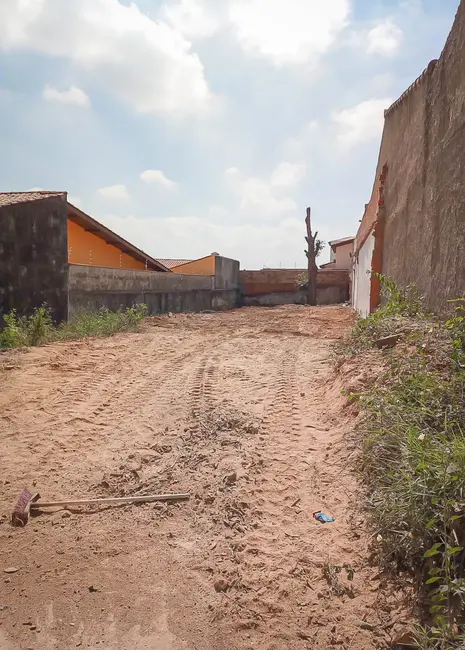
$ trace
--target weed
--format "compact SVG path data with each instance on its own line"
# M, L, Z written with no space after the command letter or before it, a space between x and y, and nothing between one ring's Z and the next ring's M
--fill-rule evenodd
M68 323L64 323L58 328L57 337L62 340L77 339L81 339L95 336L102 337L110 336L118 332L132 331L136 330L141 321L147 316L147 308L145 304L140 304L123 311L113 312L104 308L95 313L83 312L79 313Z
M386 372L375 387L357 396L364 415L361 429L365 436L358 465L367 488L367 504L379 539L382 562L411 572L417 579L418 593L424 608L424 626L418 629L418 644L421 649L450 650L461 647L465 627L460 611L465 598L465 369L465 300L456 301L455 315L443 326L427 314L414 288L400 289L392 280L379 276L384 296L383 305L375 314L358 322L345 348L353 355L373 345L377 337L401 331L404 335L399 348L385 353Z
M382 308L376 314L377 318L382 318L393 315L397 315L411 317L416 317L424 315L424 311L423 298L418 293L413 283L404 288L400 287L389 277L373 272L374 277L381 283Z
M416 331L431 327L436 322L433 318L425 313L422 297L416 291L413 284L404 289L398 287L394 281L377 273L372 273L380 282L381 287L382 305L377 311L366 318L359 319L352 331L348 341L340 347L340 352L346 355L354 355L372 347L375 340L395 333L406 334L410 335Z
M308 272L306 271L302 271L297 277L295 281L295 286L297 290L301 290L308 289Z
M465 369L465 298L449 302L455 303L455 315L446 322L446 326L453 340L454 352L454 361L459 370Z
M140 323L147 315L147 308L145 304L140 304L124 311L114 312L104 309L95 313L83 312L77 315L68 323L63 323L58 326L54 326L49 309L44 305L36 309L31 316L18 316L15 310L3 316L5 327L0 332L0 348L12 348L41 345L52 341L61 340L81 339L96 336L109 336L119 332L136 330Z
M342 583L338 576L345 570L348 581L353 582L355 571L351 565L347 564L342 565L337 565L326 562L323 566L323 576L327 582L330 589L331 593L337 596L352 595L353 591L352 587L348 587Z
M16 311L12 310L9 314L4 315L5 327L0 332L0 348L10 348L41 345L52 339L53 331L53 325L49 310L45 304L34 311L32 315L28 317L24 316L18 317Z

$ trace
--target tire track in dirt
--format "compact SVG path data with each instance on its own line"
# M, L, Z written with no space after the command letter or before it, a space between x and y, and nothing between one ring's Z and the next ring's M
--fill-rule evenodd
M211 352L203 355L191 377L188 404L189 429L190 433L195 435L199 432L202 418L210 411L213 410L215 402L215 389L219 372L219 361L220 357L219 353L212 355Z
M60 384L54 397L45 404L46 408L55 407L59 409L72 411L81 404L87 404L94 394L100 392L106 388L114 385L117 381L122 368L129 364L134 355L135 342L130 340L122 353L113 355L110 351L107 355L99 354L99 345L102 341L91 341L95 348L90 357L95 359L92 369L78 374L77 378L73 378L74 373L70 373L71 379L67 379L66 365L64 369L66 374L60 376Z
M298 345L291 345L282 354L276 365L275 372L276 373L270 388L271 398L271 402L263 416L263 431L270 436L277 433L281 433L284 435L296 435L298 431L299 419L299 412L296 406L295 395L296 390L295 371L296 360L298 353Z
M216 563L217 571L227 577L232 590L215 613L219 620L225 616L234 616L237 620L236 628L245 640L251 637L260 639L258 647L265 647L260 632L265 625L267 638L273 628L279 629L279 637L283 639L283 627L287 627L280 616L281 606L278 601L288 597L287 591L281 589L280 584L285 582L285 577L278 564L284 560L288 561L289 550L285 532L289 525L288 517L283 510L286 501L295 501L295 478L282 475L293 459L292 446L299 435L300 425L300 411L296 397L297 388L295 370L300 344L293 341L285 343L283 352L276 358L275 352L266 347L255 344L264 357L267 373L265 379L251 378L247 383L241 375L242 392L254 391L258 393L267 387L267 395L264 400L260 438L249 442L242 451L243 464L247 467L247 484L240 488L235 498L236 502L246 507L243 525L235 529L228 554L217 556ZM292 647L300 647L295 641L295 635L292 639ZM283 341L283 337L273 336L273 340ZM277 490L276 475L279 479Z
M372 632L360 629L360 621L371 621L376 597L370 579L363 525L358 524L358 540L351 535L355 522L346 509L357 493L347 476L344 456L347 421L341 427L338 402L329 409L325 384L331 378L327 339L343 331L347 310L288 308L252 309L223 314L185 317L165 319L168 326L87 345L74 352L72 345L60 348L64 362L59 374L48 369L56 352L52 345L41 353L42 367L25 362L23 386L15 379L9 389L9 400L20 391L20 404L34 404L19 414L10 409L4 461L5 498L12 501L19 483L36 481L44 495L51 498L69 494L93 495L102 478L114 479L113 488L129 493L160 491L190 491L191 499L179 505L114 508L84 517L74 513L64 521L60 512L39 518L23 531L0 530L6 566L22 567L5 587L2 629L18 648L34 643L29 629L15 624L33 609L42 642L66 648L71 636L67 624L47 624L46 609L53 606L57 621L78 621L82 641L125 650L166 643L173 650L201 648L208 650L290 650L320 650L335 646L353 650L372 650L376 645ZM327 558L336 565L351 561L355 569L354 596L333 594L322 573ZM39 400L49 412L49 426L35 431L34 409ZM337 517L333 526L319 526L310 515L318 506ZM158 588L168 594L162 623L157 605ZM79 612L69 596L69 584L79 591ZM143 616L142 641L133 634ZM28 593L28 602L18 601L18 591ZM77 395L81 384L87 398ZM55 402L57 386L63 389ZM99 587L92 594L88 585Z
M306 344L303 339L289 341L286 331L281 338L283 351L274 362L274 376L270 377L268 406L263 418L262 436L263 440L262 452L263 464L256 469L253 493L255 505L250 514L251 531L242 537L245 550L240 561L238 587L233 596L247 628L253 628L253 632L248 631L246 637L252 636L259 647L268 648L283 647L308 648L305 634L299 637L299 631L308 627L308 616L304 615L303 603L311 607L318 602L315 592L309 589L308 584L321 582L321 570L317 561L313 563L308 554L312 547L310 540L312 522L310 513L299 510L301 486L308 483L309 465L307 458L314 437L302 425L302 395L299 389L296 372L297 364ZM327 647L318 641L313 647ZM293 613L292 618L288 615L289 607ZM325 636L328 644L332 635ZM313 382L309 381L310 390Z
M142 420L145 414L156 407L156 411L164 408L171 394L166 385L173 386L176 382L177 376L184 370L184 364L194 357L196 353L195 348L186 352L178 353L171 351L164 353L162 362L157 362L151 366L147 365L145 371L136 375L130 373L117 385L112 393L103 398L105 402L102 402L102 397L89 404L92 414L104 421L113 420L117 415L132 416L137 414L137 419Z
M149 381L158 372L158 381L165 379L165 371L171 363L176 367L181 362L190 355L190 351L178 353L174 344L170 343L168 349L164 348L165 341L159 341L155 332L150 336L145 335L142 349L132 346L127 352L118 369L106 373L93 384L91 391L86 390L84 399L80 398L70 405L70 412L76 411L83 417L100 416L107 408L119 410L121 401L125 407L132 404L134 398L142 397L142 390L145 395L156 387ZM79 390L78 386L75 390Z

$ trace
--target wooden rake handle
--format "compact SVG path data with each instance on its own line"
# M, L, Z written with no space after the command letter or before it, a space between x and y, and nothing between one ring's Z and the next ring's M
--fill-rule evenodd
M51 502L43 502L37 501L30 504L31 509L38 509L52 507L79 506L90 505L130 504L133 503L143 503L161 501L178 501L187 500L191 497L189 493L181 493L177 494L165 494L141 496L129 497L99 498L94 499L70 500Z

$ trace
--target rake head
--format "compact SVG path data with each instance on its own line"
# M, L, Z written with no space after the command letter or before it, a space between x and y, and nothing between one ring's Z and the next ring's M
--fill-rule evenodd
M25 488L21 493L13 509L11 522L14 527L24 527L28 522L31 504L37 501L40 497L40 493L32 493Z

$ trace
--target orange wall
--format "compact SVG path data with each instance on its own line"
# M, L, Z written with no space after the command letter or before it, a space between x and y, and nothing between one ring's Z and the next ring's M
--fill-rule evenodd
M173 268L172 271L175 273L187 275L192 275L215 276L215 256L211 254L210 256L190 262L181 266Z
M239 271L239 279L245 296L252 296L272 293L275 292L292 292L296 291L296 280L302 273L306 273L306 269L264 269L253 271ZM323 288L333 286L348 286L349 272L346 270L329 270L318 270L317 279L317 284L318 288Z
M68 263L117 268L143 270L145 269L145 264L138 260L123 252L116 247L106 242L92 233L86 231L82 227L68 219Z

